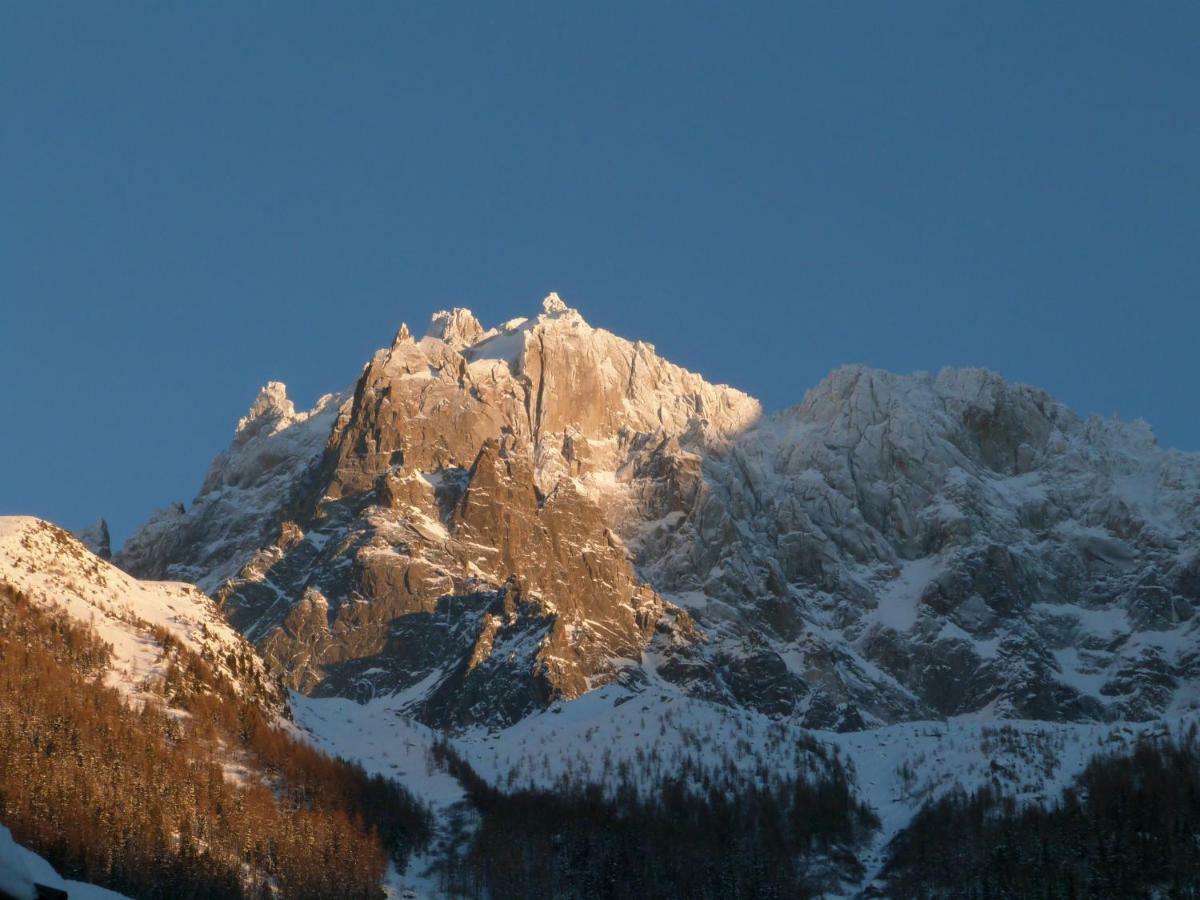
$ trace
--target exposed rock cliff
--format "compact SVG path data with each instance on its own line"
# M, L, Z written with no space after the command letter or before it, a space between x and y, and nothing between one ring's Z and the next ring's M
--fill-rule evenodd
M75 532L75 537L90 551L103 560L110 560L112 556L110 535L107 522L104 518L100 518L90 526Z

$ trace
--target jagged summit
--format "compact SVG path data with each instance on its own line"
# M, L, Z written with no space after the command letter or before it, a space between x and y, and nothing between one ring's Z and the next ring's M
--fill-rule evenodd
M117 565L144 578L189 581L211 591L244 564L246 548L268 540L296 482L321 454L345 397L342 393L323 395L311 409L297 413L281 382L268 382L260 391L248 414L239 420L231 445L215 457L189 510L177 501L155 512L141 529L131 536L113 557Z
M448 310L439 310L433 313L430 324L425 333L426 337L434 338L461 352L498 336L515 332L531 321L527 318L520 317L509 320L496 327L486 329L470 309L462 307L455 307ZM575 312L553 291L542 300L542 313L537 318L539 322L548 317L567 312Z
M542 300L542 308L544 313L551 315L567 311L569 308L556 292L551 292Z
M456 307L451 310L441 310L434 313L426 335L438 338L456 349L461 349L471 345L478 341L485 332L479 321L469 309Z
M290 422L295 416L295 407L287 395L286 384L276 381L269 381L262 387L246 415L237 422L236 434L241 441L247 440L264 428L274 428L282 422Z
M502 388L526 409L525 421L512 426L539 435L546 430L556 434L570 427L590 436L613 435L624 425L639 431L684 434L695 428L727 436L747 429L762 416L761 405L753 398L726 385L712 385L699 376L658 357L652 344L624 339L588 324L582 315L553 293L543 300L543 312L532 319L519 317L486 330L470 310L459 308L435 312L423 340L412 342L405 327L389 350L377 353L372 364L420 380L455 380L459 386L487 384L499 387L511 378L530 381L529 386L514 385Z
M105 518L101 517L92 525L74 532L74 536L90 551L103 560L109 561L112 555L110 534L108 524Z

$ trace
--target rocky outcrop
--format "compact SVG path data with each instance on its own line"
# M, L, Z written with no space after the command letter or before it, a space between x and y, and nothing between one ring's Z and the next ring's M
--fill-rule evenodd
M287 507L302 492L304 474L320 457L344 399L343 395L324 395L310 411L297 413L281 382L269 382L260 392L246 416L239 420L231 446L214 459L190 510L178 501L154 513L148 522L126 542L113 561L139 578L187 580L210 592L236 573L256 550L269 544Z
M108 561L112 556L110 535L108 525L104 518L100 518L96 522L84 529L74 532L74 536L91 552L101 559Z
M902 376L852 366L835 372L797 405L706 454L696 500L666 528L629 539L644 574L662 591L722 600L744 617L778 609L769 631L790 647L796 627L890 676L930 713L947 716L982 711L1019 717L1072 719L1149 718L1196 699L1198 686L1188 660L1198 638L1191 601L1182 587L1200 523L1200 464L1197 457L1161 450L1146 427L1078 417L1044 393L981 370L947 370L936 376ZM1158 673L1146 679L1129 678L1130 671Z
M484 328L470 310L457 307L451 310L443 310L434 313L425 336L437 338L456 350L460 351L482 339L484 335Z

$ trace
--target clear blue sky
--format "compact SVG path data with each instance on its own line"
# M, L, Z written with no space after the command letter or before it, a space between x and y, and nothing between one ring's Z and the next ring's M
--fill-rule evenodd
M815 4L559 3L540 4L206 3L6 4L0 33L0 422L0 512L40 514L73 528L105 514L122 538L155 506L190 497L262 382L285 380L299 404L350 383L372 350L388 342L401 319L423 328L431 309L466 304L490 322L529 312L553 288L597 325L653 342L669 358L785 407L839 363L862 362L899 371L977 364L1046 388L1080 411L1148 418L1164 444L1200 450L1197 349L1200 320L1200 3Z

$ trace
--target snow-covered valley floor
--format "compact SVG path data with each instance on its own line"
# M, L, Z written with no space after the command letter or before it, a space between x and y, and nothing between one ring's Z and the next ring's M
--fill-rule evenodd
M970 792L991 783L1023 803L1052 804L1095 756L1127 751L1141 738L1179 733L1198 718L1195 714L1152 723L1080 724L973 718L904 723L866 731L839 733L810 731L784 721L691 698L665 684L656 684L638 693L614 684L572 701L559 703L506 729L470 729L450 739L455 749L479 774L501 789L537 788L558 789L592 782L611 790L623 783L649 793L666 778L726 777L738 781L819 773L825 763L811 749L814 740L850 770L857 795L879 815L880 828L860 856L866 874L861 883L836 887L829 896L852 896L875 880L887 860L887 846L922 806L958 786ZM394 879L397 896L440 896L429 868L446 842L463 838L465 795L456 781L436 765L429 750L439 735L405 715L404 698L379 698L363 705L344 699L316 699L296 695L292 698L297 724L326 750L358 761L366 768L395 778L428 803L438 820L438 835L429 851Z

